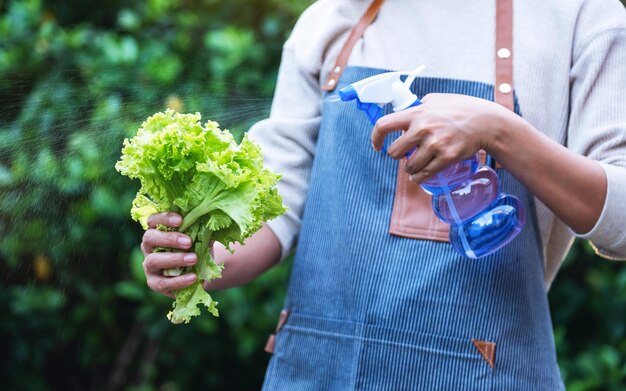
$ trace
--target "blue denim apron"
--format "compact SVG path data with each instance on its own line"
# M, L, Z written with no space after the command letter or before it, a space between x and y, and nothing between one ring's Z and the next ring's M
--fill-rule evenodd
M517 180L503 170L499 172L502 191L515 195L523 202L528 215L525 228L509 245L489 257L473 260L459 256L449 243L391 236L388 232L399 164L385 154L373 151L370 140L371 126L365 115L351 102L345 103L328 96L324 103L322 120L300 236L285 307L289 314L287 321L278 333L263 388L271 390L564 390L557 364L550 316L543 276L543 262L532 196ZM477 82L418 77L412 88L419 98L431 92L458 93L493 99L493 86ZM353 67L344 72L338 88L381 72L376 69Z

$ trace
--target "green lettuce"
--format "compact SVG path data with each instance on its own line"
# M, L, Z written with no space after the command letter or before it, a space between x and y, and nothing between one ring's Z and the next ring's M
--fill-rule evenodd
M215 263L211 254L210 243L217 241L229 248L232 243L240 243L260 229L263 223L283 214L286 210L276 188L276 183L281 176L264 168L261 149L245 135L241 143L237 144L229 130L221 130L216 122L208 121L202 126L200 114L180 114L168 109L165 113L157 113L145 120L132 139L125 139L121 157L114 167L123 175L140 180L141 186L131 207L131 217L147 229L147 218L154 213L169 211L177 212L183 216L183 223L177 230L190 236L193 242L193 250L198 256L197 264L179 272L194 272L198 278L192 286L176 291L172 310L167 316L172 323L188 323L192 317L200 314L199 305L204 305L211 314L218 316L217 304L203 288L203 283L221 277L222 266Z

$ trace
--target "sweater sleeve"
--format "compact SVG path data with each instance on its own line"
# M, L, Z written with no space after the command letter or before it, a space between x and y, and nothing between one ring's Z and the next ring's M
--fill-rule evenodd
M626 259L626 112L625 105L626 99L626 74L624 70L624 59L626 59L626 13L623 6L617 2L612 3L601 1L579 15L579 31L586 31L577 37L578 44L574 45L573 61L570 80L571 90L571 106L568 135L568 147L574 151L599 162L604 169L607 181L607 193L602 213L592 230L577 237L590 240L599 255L617 259Z
M285 214L267 223L281 243L283 260L291 252L295 245L300 226L320 121L321 103L322 93L319 86L318 77L315 73L300 66L289 40L284 46L270 117L257 123L248 131L250 138L259 144L263 152L265 165L282 176L278 183L278 190L288 210Z

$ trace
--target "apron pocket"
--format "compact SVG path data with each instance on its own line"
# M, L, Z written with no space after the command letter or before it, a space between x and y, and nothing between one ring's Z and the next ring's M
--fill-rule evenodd
M354 390L387 390L394 391L417 390L492 390L495 372L486 359L490 355L483 349L482 353L472 340L349 322L290 314L289 320L276 336L275 347L267 372L263 390L329 390L333 391Z
M491 390L493 381L494 369L487 363L471 340L419 333L406 334L400 331L385 330L385 334L390 334L388 339L364 338L359 367L357 389L365 390Z
M358 344L355 338L347 335L291 326L287 324L276 336L275 349L269 365L263 389L268 390L352 390L354 386L355 365L358 354Z

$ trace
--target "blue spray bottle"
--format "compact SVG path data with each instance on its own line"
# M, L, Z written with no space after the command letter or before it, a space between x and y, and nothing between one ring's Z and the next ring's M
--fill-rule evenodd
M477 156L454 164L441 171L433 178L420 185L425 191L433 196L432 201L434 213L443 221L450 224L450 242L459 253L473 259L483 257L493 253L509 243L521 230L525 222L525 211L520 201L514 196L500 192L497 173L488 166L479 164ZM339 95L342 101L356 100L358 109L364 111L373 126L384 113L384 106L391 103L394 111L400 111L422 104L416 95L411 92L410 87L418 73L426 67L421 66L411 72L389 72L373 76L354 83L340 90ZM406 154L408 159L414 150ZM406 80L400 79L406 75Z

